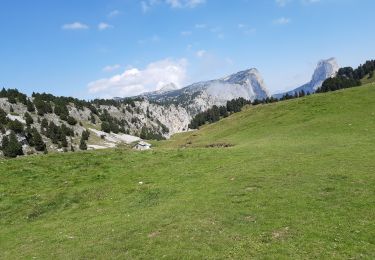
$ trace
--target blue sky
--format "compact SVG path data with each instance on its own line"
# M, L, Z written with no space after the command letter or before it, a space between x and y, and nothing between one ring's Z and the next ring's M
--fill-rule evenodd
M375 1L371 0L157 0L5 0L0 0L0 85L9 88L16 88L30 95L32 91L74 96L81 98L127 96L160 88L165 84L172 82L181 87L197 81L218 78L244 69L256 67L261 73L271 93L295 87L309 80L318 60L336 56L340 66L356 66L367 59L375 58L374 44L375 36L372 32L372 17L375 10Z

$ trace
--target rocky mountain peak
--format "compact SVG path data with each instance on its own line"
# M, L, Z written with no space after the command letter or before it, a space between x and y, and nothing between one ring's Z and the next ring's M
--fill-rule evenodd
M335 76L339 69L339 66L336 59L335 58L332 58L328 59L319 61L313 75L311 80L310 83L311 88L315 91L320 87L321 87L322 83L328 78Z
M170 83L165 85L157 92L162 93L170 91L177 90L178 88L174 83Z

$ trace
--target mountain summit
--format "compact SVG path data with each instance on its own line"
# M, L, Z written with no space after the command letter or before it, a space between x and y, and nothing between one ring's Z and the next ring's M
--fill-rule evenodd
M157 91L143 94L142 96L153 101L172 103L177 103L188 109L193 114L201 112L215 105L221 106L226 104L227 101L238 98L243 98L248 100L263 99L269 97L269 93L261 76L258 70L254 68L252 68L219 79L201 82L190 85L181 89L164 92Z
M319 61L311 79L310 82L307 83L293 90L283 93L274 95L274 97L279 98L286 94L293 95L302 91L306 93L312 93L316 92L317 89L320 88L325 80L336 75L339 69L339 66L336 59L335 58L332 58L328 59Z

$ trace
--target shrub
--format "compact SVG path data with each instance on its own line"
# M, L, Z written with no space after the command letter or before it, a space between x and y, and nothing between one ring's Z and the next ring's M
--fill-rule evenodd
M87 150L87 145L84 139L82 138L81 138L79 147L81 151L82 150Z
M16 157L23 154L22 146L18 141L15 133L12 131L8 138L7 136L4 136L2 142L2 148L4 156L12 158Z
M28 126L34 123L34 121L30 114L27 112L25 112L24 116L26 123Z
M23 133L24 131L24 125L20 122L17 120L13 120L15 121L9 121L8 124L8 128L16 133Z
M68 116L67 118L67 122L68 124L73 126L77 124L77 120L71 116Z

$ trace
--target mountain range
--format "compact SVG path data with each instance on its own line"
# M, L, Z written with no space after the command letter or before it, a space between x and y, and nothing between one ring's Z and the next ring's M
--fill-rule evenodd
M223 78L191 84L179 90L172 82L157 91L144 93L138 96L154 102L165 103L174 103L182 106L188 109L192 114L203 111L215 105L225 105L227 101L238 98L242 98L252 101L256 99L261 100L271 96L260 73L256 68L241 71ZM272 95L275 98L280 98L286 94L293 95L302 91L312 94L319 88L326 79L335 76L339 68L336 58L330 58L328 59L319 61L317 65L310 81L303 85L286 92Z
M2 90L0 94L0 111L3 116L4 122L0 134L0 140L11 133L7 123L14 122L25 125L28 117L32 123L27 124L26 132L20 130L16 137L23 144L24 154L34 151L27 140L31 128L40 133L49 150L62 150L61 143L56 140L56 136L65 140L64 143L73 149L78 149L80 136L86 131L90 130L93 136L97 136L94 143L88 143L88 148L97 149L111 147L123 142L131 142L138 137L149 139L169 138L173 134L189 130L189 124L196 115L215 106L226 106L227 102L234 99L242 98L253 101L267 99L271 96L258 69L252 68L218 79L200 82L179 89L172 83L166 85L157 91L147 93L131 98L117 98L113 100L96 100L89 102L71 98L60 97L44 94L29 97L15 90ZM338 69L337 61L333 58L319 62L310 82L289 92L275 95L273 97L281 97L286 94L293 94L302 90L306 93L313 93L321 86L324 80L335 75ZM64 127L73 133L69 138L62 137L60 128Z

